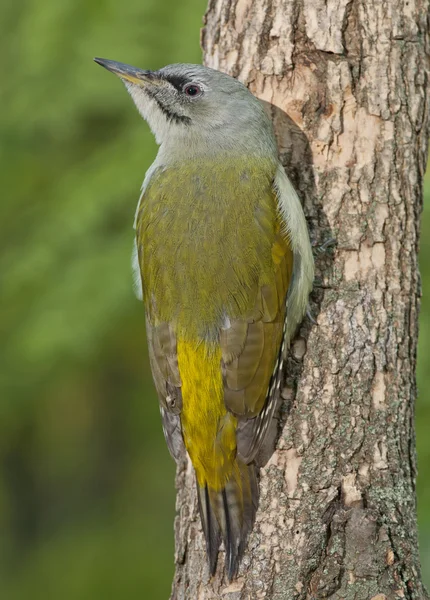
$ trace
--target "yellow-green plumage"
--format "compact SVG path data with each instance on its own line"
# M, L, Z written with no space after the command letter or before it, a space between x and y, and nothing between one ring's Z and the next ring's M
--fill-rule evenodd
M236 530L235 536L242 545L253 520L257 494L253 469L237 453L237 419L255 417L263 408L280 347L285 316L286 295L292 270L292 253L285 233L281 228L273 184L276 164L256 158L241 158L236 160L195 161L157 170L153 175L142 199L137 218L137 242L149 334L149 347L154 378L163 405L179 410L183 439L194 467L201 491L207 488L207 501L222 530L228 526ZM227 514L236 515L236 523L222 523L226 507L219 504L222 498L225 503L235 499Z
M211 337L223 324L226 314L231 318L250 316L254 308L259 286L270 283L274 276L271 254L275 236L276 202L271 188L276 167L258 159L224 160L194 161L158 170L152 177L146 190L137 219L137 236L146 307L154 321L174 321L182 335L189 339Z

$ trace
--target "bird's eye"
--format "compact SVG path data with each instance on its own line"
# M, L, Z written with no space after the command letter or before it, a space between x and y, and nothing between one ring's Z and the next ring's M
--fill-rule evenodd
M185 86L183 90L186 95L190 97L196 97L200 95L201 95L202 91L200 87L198 85L194 84L189 84Z

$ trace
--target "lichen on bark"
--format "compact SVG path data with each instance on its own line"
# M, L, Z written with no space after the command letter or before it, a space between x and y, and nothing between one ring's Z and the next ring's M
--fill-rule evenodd
M280 435L276 451L260 474L261 500L256 522L237 581L227 584L221 569L210 581L197 510L193 475L186 461L177 472L176 570L171 599L281 600L342 599L349 600L428 599L421 583L416 525L414 412L417 327L420 288L417 259L423 176L426 162L429 127L429 7L423 0L210 0L202 36L205 63L241 79L268 107L274 123L282 160L302 199L315 245L335 237L337 246L316 256L317 275L310 306L318 324L305 320L293 344L285 373Z

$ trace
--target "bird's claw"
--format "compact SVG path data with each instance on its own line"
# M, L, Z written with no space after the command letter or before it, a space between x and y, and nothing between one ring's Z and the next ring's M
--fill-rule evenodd
M307 317L313 325L317 325L317 321L314 318L311 312L311 310L309 304L306 311L306 315Z
M314 246L314 254L319 255L325 252L330 248L336 245L337 241L335 238L331 238L326 241L323 244Z

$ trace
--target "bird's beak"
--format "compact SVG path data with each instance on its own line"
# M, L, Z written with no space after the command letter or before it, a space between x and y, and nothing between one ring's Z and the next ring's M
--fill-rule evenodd
M149 82L153 82L154 78L154 73L151 71L138 69L138 68L122 63L106 59L98 58L94 58L94 61L103 67L115 74L123 80L136 84L141 85Z

